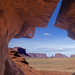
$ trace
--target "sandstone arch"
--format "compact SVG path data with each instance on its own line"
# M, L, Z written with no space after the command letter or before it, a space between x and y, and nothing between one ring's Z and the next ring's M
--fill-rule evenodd
M32 38L34 36L35 28L38 27L46 27L49 20L56 6L59 1L60 0L0 0L0 75L4 75L8 74L9 75L13 75L13 73L12 73L13 71L15 75L26 75L18 68L17 67L14 62L11 61L8 56L8 44L11 39L15 37L16 38L24 37L28 38ZM55 26L66 30L69 32L69 36L74 39L75 39L75 29L74 31L75 25L74 27L75 21L74 22L75 18L75 2L74 0L63 0L62 4ZM67 8L64 8L64 6L65 2L63 1L66 1L67 4L65 6ZM9 68L8 70L8 66L10 68L11 66L11 68L10 70ZM11 69L12 69L12 72L11 72ZM15 68L15 73L14 71L14 70Z
M0 75L25 75L19 68L18 69L14 62L11 61L8 56L8 44L11 39L15 37L16 38L24 37L28 38L32 38L34 36L35 28L38 27L46 27L49 20L56 6L59 1L60 0L46 0L48 1L44 0L0 0ZM12 72L11 70L12 68Z
M67 32L69 37L75 40L75 20L74 22L75 18L75 0L70 1L72 0L63 0L62 3L59 13L57 19L56 24L53 26L66 30Z

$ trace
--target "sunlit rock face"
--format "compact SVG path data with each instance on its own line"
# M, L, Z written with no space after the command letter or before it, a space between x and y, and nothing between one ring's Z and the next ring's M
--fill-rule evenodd
M19 37L32 38L34 35L35 31L35 27L46 27L49 20L54 10L57 5L57 3L60 1L58 0L0 0L0 75L7 75L6 72L8 72L8 75L14 74L10 72L14 72L10 70L15 68L13 67L12 66L12 62L14 66L14 63L9 59L8 54L8 45L9 41L13 38L21 38ZM24 75L24 73L18 72L20 74L16 74L16 73L13 75ZM15 72L18 71L19 71L16 66L15 69L16 67ZM11 68L12 69L7 69L7 65Z
M63 0L62 3L59 13L57 19L56 24L53 26L66 30L68 32L68 36L71 38L75 40L75 0Z

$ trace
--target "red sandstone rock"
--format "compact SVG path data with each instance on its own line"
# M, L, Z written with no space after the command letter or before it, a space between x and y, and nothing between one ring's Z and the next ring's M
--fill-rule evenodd
M13 68L11 64L9 62L10 60L8 58L8 44L11 39L15 37L16 38L24 37L28 38L32 38L34 35L36 26L37 27L46 27L49 20L59 0L0 0L0 75L4 75L4 70L6 72L7 72L6 69L7 71L7 67L5 70L5 62L6 64L6 68L8 64L10 67L11 69L8 69L10 70L8 71L9 73L12 68L13 71ZM17 71L18 68L16 67L15 71ZM14 75L16 75L15 73ZM6 73L5 74L6 75Z
M43 75L43 73L40 72L40 71L36 71L36 70L34 70L32 67L28 66L29 63L23 58L22 57L15 56L16 51L10 50L8 51L9 57L8 60L7 60L5 65L6 65L6 68L7 70L5 71L5 75L24 75L24 73L27 75ZM18 55L20 55L17 53ZM11 58L9 59L9 58ZM13 61L15 61L13 62ZM16 62L14 63L14 62ZM20 68L22 68L20 69ZM23 69L21 70L21 69ZM23 72L25 72L23 73ZM13 51L13 52L12 51ZM11 60L10 59L11 59ZM16 64L15 64L16 63ZM12 65L11 64L12 64ZM22 71L23 70L23 71Z
M75 20L74 22L75 18L75 0L63 0L62 3L59 13L57 19L56 24L53 26L66 30L68 32L68 36L73 39L75 40Z
M0 75L4 75L5 72L5 75L13 75L11 74L16 75L17 72L18 75L21 74L19 75L24 75L24 73L20 70L18 68L15 64L15 63L11 61L8 57L7 50L9 49L7 49L9 41L14 37L18 38L21 37L32 38L34 36L35 28L36 27L46 27L50 17L59 0L37 0L39 1L31 0L17 0L19 1L13 0L1 0L0 3L0 43L1 41L0 46ZM60 12L58 16L56 27L57 27L67 30L68 34L68 36L72 38L73 39L75 39L75 25L74 27L75 21L74 22L75 18L75 0L63 0L62 6ZM12 72L15 70L15 73ZM66 1L66 3L63 2ZM9 65L9 69L8 67ZM8 74L7 73L8 71Z
M15 63L11 60L8 58L5 63L5 69L6 69L4 73L4 75L25 75L21 69L17 67Z

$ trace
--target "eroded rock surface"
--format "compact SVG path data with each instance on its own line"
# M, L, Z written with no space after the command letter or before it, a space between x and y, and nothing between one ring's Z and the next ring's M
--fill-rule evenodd
M6 71L5 69L4 75L25 75L21 69L17 67L17 66L13 61L8 58L5 63L5 67Z
M66 30L68 32L68 36L71 38L75 40L75 0L63 0L62 3L59 13L57 19L56 24L53 26Z
M14 50L9 50L8 53L9 54L9 59L6 61L6 68L7 70L5 71L5 75L24 75L24 73L27 75L43 75L43 73L40 72L40 71L37 71L28 65L29 64L24 58L18 56L19 55L17 51ZM17 55L15 56L15 52ZM10 60L10 59L12 59ZM13 61L15 61L13 62ZM16 62L14 63L14 62ZM13 64L11 65L11 64ZM23 72L25 72L23 73ZM16 63L16 64L15 63ZM21 69L22 69L22 70Z
M13 70L13 67L12 66L14 65L14 62L12 63L12 61L11 60L9 60L8 53L7 52L8 52L8 44L11 39L15 37L15 38L26 37L26 38L32 38L34 36L34 33L35 33L35 27L46 27L47 26L47 24L58 2L59 2L59 0L0 0L0 75L4 75L5 72L5 75L7 75L7 73L6 72L7 72L7 70L9 70L10 73L10 71L12 69ZM18 71L20 70L17 67L15 68L15 72L17 71L18 72L18 75L20 74L21 75ZM16 73L15 74L11 73L12 74L8 73L8 75L10 74L10 75L13 74L13 75L17 75ZM9 66L11 69L7 69L7 66ZM12 63L13 65L9 64ZM9 63L9 61L11 62ZM13 71L11 71L12 73ZM22 75L23 75L23 72ZM6 71L4 72L4 71Z

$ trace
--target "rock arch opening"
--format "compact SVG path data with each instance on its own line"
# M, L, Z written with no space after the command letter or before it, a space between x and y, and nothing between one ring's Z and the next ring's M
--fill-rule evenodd
M8 55L7 51L8 53L8 44L11 39L15 37L16 36L15 35L19 35L20 32L20 35L23 31L22 30L24 26L25 28L25 35L24 33L20 36L16 37L18 38L19 37L23 37L32 38L34 36L34 32L36 27L46 27L49 20L56 6L59 1L60 0L52 0L54 1L46 0L48 1L44 0L34 0L30 1L30 0L29 1L25 0L21 0L15 1L17 0L13 0L9 1L11 0L5 1L7 0L4 0L0 1L0 43L1 41L0 46L0 75L6 75L5 71L6 73L7 71L8 75L12 74L11 75L21 74L19 75L26 75L18 68L17 67L14 62L9 59ZM68 36L72 38L73 39L75 39L75 30L74 30L75 28L74 23L75 15L74 11L75 13L75 0L66 0L67 3L65 6L66 8L64 9L62 10L63 7L64 6L64 2L65 0L63 0L62 3L62 4L57 20L55 26L61 28L61 29L65 29L68 33ZM9 68L7 70L7 66L8 64ZM61 9L62 11L61 13ZM15 67L15 71L14 69ZM12 72L11 70L12 68ZM63 13L64 12L66 13Z

